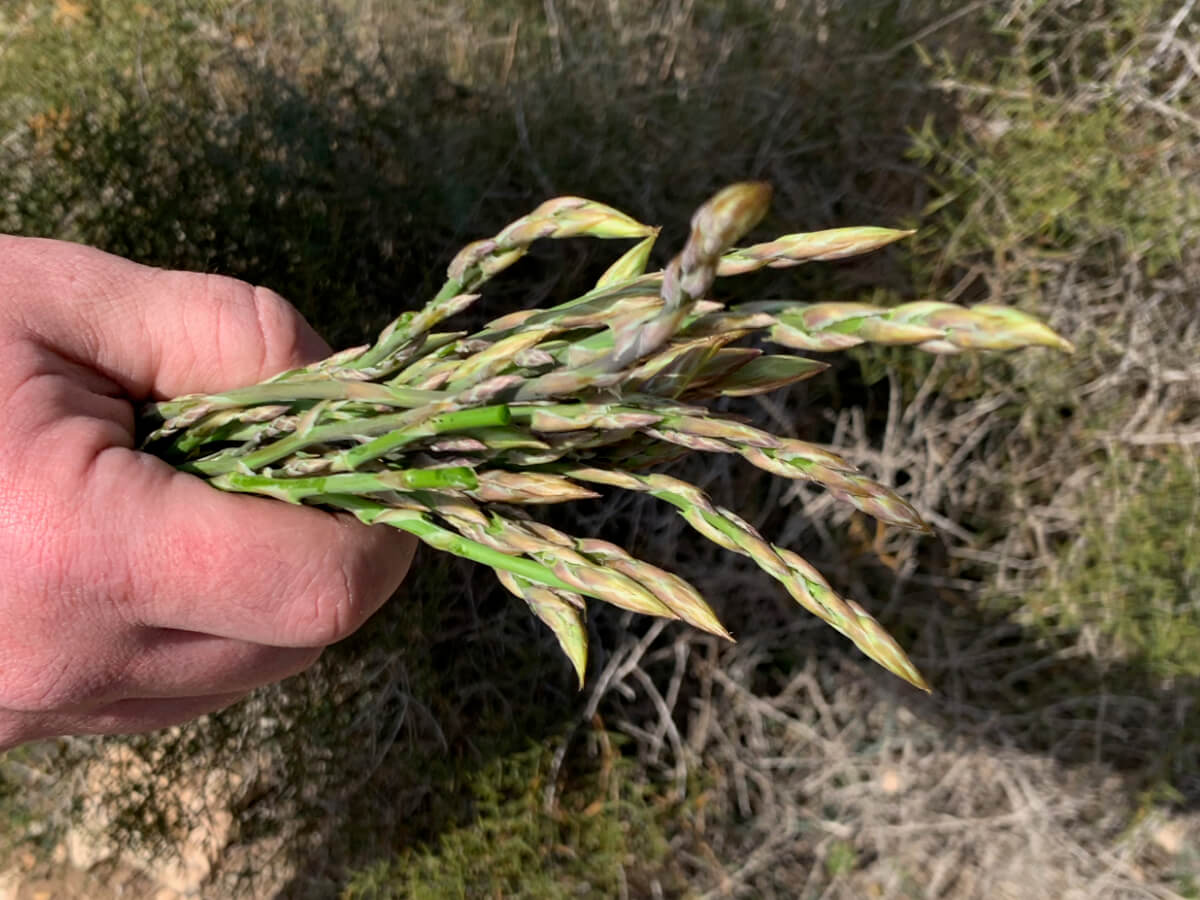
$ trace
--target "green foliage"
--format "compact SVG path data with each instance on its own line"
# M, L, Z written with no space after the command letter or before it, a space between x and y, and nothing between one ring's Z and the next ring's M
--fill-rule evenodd
M25 788L21 781L11 770L18 764L16 751L6 755L0 763L0 849L6 852L11 852L13 842L23 838L34 815L26 801Z
M1197 222L1200 212L1194 195L1177 190L1177 181L1155 164L1169 137L1134 122L1116 100L1099 100L1087 108L1065 108L1059 100L1042 96L1027 85L1023 99L993 98L979 110L979 130L996 129L997 135L961 136L948 146L928 128L916 136L914 157L934 169L940 207L964 190L971 194L971 214L965 219L958 217L959 203L941 221L954 238L945 250L950 253L979 254L1002 260L1017 247L1058 259L1070 248L1096 247L1099 252L1128 253L1145 260L1151 273L1180 257L1180 223ZM964 144L982 142L966 155ZM957 161L970 158L969 168Z
M553 35L542 3L467 4L460 19L441 21L441 4L407 4L375 18L379 48L365 52L354 4L285 2L270 5L190 0L163 5L120 0L84 5L81 19L57 17L51 4L32 3L0 20L0 229L74 239L153 264L221 272L273 287L295 302L332 344L343 347L374 333L412 296L428 296L457 247L555 193L576 193L615 203L653 221L685 223L697 199L725 183L761 174L780 185L775 222L815 227L891 218L878 212L886 197L821 210L806 182L836 179L838 168L809 136L835 124L838 108L872 103L872 122L888 111L887 86L850 83L823 89L825 100L789 110L757 82L759 66L799 69L791 27L768 2L697 3L696 20L623 0L598 19L588 3L559 3L571 43ZM769 141L793 156L807 181L789 185L790 172L746 158L772 119ZM787 74L811 101L809 72ZM853 154L862 140L847 132L845 151ZM696 65L706 57L723 60L717 68ZM748 54L728 56L730 39ZM683 236L675 233L662 246L679 246Z
M617 896L622 886L640 896L666 855L667 842L664 824L677 809L644 783L632 763L616 755L576 768L567 784L560 784L554 808L548 812L544 805L553 757L552 746L542 745L497 758L469 777L472 816L444 832L432 844L410 847L390 861L378 863L356 874L343 891L344 900L441 900L447 898L506 896L552 898Z
M1193 871L1181 871L1176 878L1176 882L1175 889L1177 893L1188 900L1197 900L1200 896L1200 875Z
M1135 461L1125 456L1113 457L1088 495L1086 507L1090 512L1078 543L1072 547L1053 583L1024 601L1041 621L1075 629L1098 629L1112 644L1104 658L1132 660L1144 672L1162 679L1200 676L1200 521L1200 476L1193 458L1175 452L1160 460Z
M926 65L940 82L960 97L964 127L946 134L929 119L915 135L910 155L930 170L936 197L925 208L936 228L925 234L941 267L982 259L1015 278L1035 274L1012 262L1017 253L1057 260L1081 258L1100 267L1112 266L1118 256L1143 262L1151 274L1180 258L1182 237L1200 222L1200 193L1182 187L1171 163L1183 151L1174 122L1146 108L1131 110L1131 101L1109 79L1113 72L1144 65L1144 39L1161 15L1162 3L1119 2L1105 15L1057 3L1014 11L993 37L1000 49L987 53L925 56Z
M19 850L32 851L39 856L47 855L62 836L64 823L44 798L52 789L60 767L54 753L43 747L25 745L0 755L0 859L15 858Z
M410 2L169 0L55 3L0 3L0 229L79 240L159 265L225 272L279 289L337 346L359 342L436 285L452 252L557 191L598 197L652 221L684 222L697 198L724 181L763 176L779 187L769 231L867 221L921 228L915 240L862 266L810 268L784 279L756 275L747 300L788 295L897 304L918 296L1053 311L1064 281L1077 305L1133 310L1137 277L1157 271L1164 291L1200 220L1192 132L1145 106L1186 72L1161 69L1123 93L1120 71L1138 77L1177 1L996 3L954 20L963 3L782 4L773 0ZM350 896L455 896L454 891L550 897L564 883L596 896L618 895L617 866L625 865L631 896L652 896L647 877L627 861L679 829L637 762L616 760L610 776L572 760L556 814L541 811L547 752L571 726L580 700L551 643L512 599L488 595L482 578L424 552L402 594L355 638L327 653L315 671L200 724L128 742L167 773L241 769L252 760L252 788L236 810L242 842L278 832L298 873L293 893L332 892L354 871ZM962 638L944 637L945 596L882 570L879 597L900 586L932 662L947 654L959 668L937 685L956 713L996 722L995 743L1034 756L1066 748L1114 773L1164 767L1168 783L1146 793L1148 809L1177 802L1173 786L1195 785L1195 716L1176 728L1196 671L1196 620L1195 481L1184 452L1156 460L1119 460L1089 492L1082 531L1071 499L1050 546L1067 545L1056 582L1031 585L1007 610L1029 615L990 659L971 654L989 639L965 594L952 593ZM945 513L990 553L1011 533L1021 562L1047 562L1020 539L1024 514L1055 494L1089 442L1144 403L1143 379L1106 378L1103 405L1077 388L1123 366L1112 345L1132 332L1123 319L1078 335L1068 308L1062 330L1080 345L1075 362L942 360L936 372L948 419L1003 382L1014 396L960 470L945 469ZM824 441L838 412L864 412L873 437L884 433L889 374L910 399L932 368L932 358L903 351L854 349L865 378L845 364L819 378L823 401L790 404L796 434ZM488 312L559 299L593 262L571 247L566 267L535 252L520 264L522 290L495 299ZM635 535L656 562L686 561L701 579L712 562L630 505L605 508L612 536ZM869 835L828 851L825 876L894 863L904 872L920 829L880 857ZM4 837L32 834L28 801L51 793L12 767L0 785ZM114 783L117 824L133 845L166 800ZM989 569L952 558L945 576L988 589ZM1101 674L1080 671L1079 634L1100 635ZM785 675L813 658L812 644L786 633ZM1195 854L1178 861L1175 892L1196 897ZM727 603L743 636L768 604ZM820 828L785 849L808 871ZM745 826L741 804L722 821L710 812L710 838ZM590 623L597 648L611 646L619 627L602 617ZM1169 107L1196 117L1196 79ZM764 492L763 514L803 520ZM70 793L67 763L40 768ZM1130 701L1124 714L1107 698L1117 680ZM1161 692L1147 677L1180 683L1179 695ZM1070 846L1097 836L1074 822ZM907 41L916 34L928 56L921 66ZM827 644L820 673L840 666ZM628 702L621 717L657 715ZM722 866L740 862L714 839ZM781 769L771 776L782 793L792 777ZM733 469L704 473L719 488ZM731 595L742 584L717 571ZM1148 338L1170 347L1169 328ZM91 743L70 742L85 762Z
M830 847L825 859L826 870L832 879L852 872L858 864L857 854L852 843L842 840L836 840Z

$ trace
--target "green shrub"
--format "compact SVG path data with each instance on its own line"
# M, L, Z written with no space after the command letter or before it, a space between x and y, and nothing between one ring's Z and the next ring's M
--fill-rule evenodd
M623 886L635 896L645 896L652 880L663 878L659 869L668 849L664 824L678 809L642 780L631 761L615 754L576 768L568 784L555 784L558 799L551 812L544 805L554 755L552 746L542 745L494 759L468 778L472 813L464 821L444 831L431 843L408 848L391 860L378 863L356 874L344 890L344 900L437 900L474 897L603 898L618 896Z
M1112 458L1085 499L1088 516L1078 540L1067 550L1058 571L1044 589L1025 597L1024 602L1036 618L1055 627L1096 630L1105 638L1098 654L1104 659L1132 662L1148 674L1163 679L1200 676L1200 475L1194 457L1177 452L1140 462L1123 455Z

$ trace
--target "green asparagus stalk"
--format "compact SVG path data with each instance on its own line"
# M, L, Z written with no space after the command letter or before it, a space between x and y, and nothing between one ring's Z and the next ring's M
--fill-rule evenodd
M568 535L532 517L529 510L545 504L596 499L604 486L646 494L671 504L700 535L755 562L801 605L839 631L876 662L924 691L929 687L903 650L859 604L839 596L799 554L774 544L695 487L660 471L676 457L697 451L730 454L775 475L812 482L880 522L921 531L930 529L913 505L829 450L799 439L780 437L708 408L706 400L751 396L785 387L826 370L826 362L745 345L756 339L805 352L833 352L870 343L945 353L1041 346L1070 352L1071 344L1024 311L987 304L971 307L925 300L888 307L859 303L763 301L728 308L709 296L716 278L872 252L912 232L868 227L797 233L740 248L733 246L763 217L771 191L761 183L742 183L722 190L697 210L684 248L660 271L648 271L659 231L605 205L574 196L550 200L490 238L467 245L450 263L442 289L421 309L402 313L372 342L253 385L210 395L191 395L149 405L141 416L142 447L220 488L348 512L365 523L401 529L434 548L485 564L552 631L583 685L587 657L586 598L641 614L679 620L724 638L730 636L694 586L608 542ZM533 241L577 236L636 240L584 295L550 308L507 313L475 333L433 330L480 300L479 288L523 256Z

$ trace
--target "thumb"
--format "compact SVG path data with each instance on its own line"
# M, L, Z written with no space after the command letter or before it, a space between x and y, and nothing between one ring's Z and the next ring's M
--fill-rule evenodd
M31 555L54 553L60 568L92 574L89 587L118 602L129 620L147 626L187 630L277 646L320 646L348 635L390 596L407 570L415 542L387 527L370 528L323 511L221 492L130 447L124 407L92 390L66 390L59 379L38 378L16 398L32 409L11 417L23 426L0 431L0 444L15 442L21 453L0 453L10 470L0 482L22 488L25 502L21 532ZM0 236L0 316L8 330L81 368L102 373L132 400L223 390L251 383L326 354L329 349L292 306L275 294L229 278L155 270L76 244Z
M134 400L169 398L184 393L213 392L254 383L276 373L326 356L330 349L291 305L272 291L219 275L165 271L145 266L84 246L50 240L0 236L0 296L12 298L5 311L15 314L26 332L54 351L107 376Z

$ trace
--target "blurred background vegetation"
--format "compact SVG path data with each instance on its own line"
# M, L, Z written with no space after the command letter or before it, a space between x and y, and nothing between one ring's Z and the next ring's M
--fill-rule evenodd
M234 274L287 295L335 346L358 344L430 295L452 253L558 193L584 194L665 227L661 262L681 242L691 210L719 185L749 177L770 180L777 197L761 235L853 224L919 227L916 238L866 259L720 283L720 298L937 299L1011 304L1042 315L1079 347L1077 354L942 358L871 348L840 357L824 376L738 411L794 435L832 443L907 496L940 530L937 540L887 533L807 492L728 463L685 471L808 559L893 629L936 688L927 699L875 669L736 558L686 540L675 519L637 498L555 512L573 532L607 536L699 583L739 643L604 611L593 617L589 684L578 693L549 636L483 572L427 552L387 609L305 675L191 726L139 738L47 741L0 757L0 837L13 896L159 895L325 897L1200 897L1200 480L1200 10L1194 1L939 0L408 0L13 1L0 6L0 230L81 241L154 265ZM489 289L487 314L574 297L607 263L602 249L569 242L538 249Z

